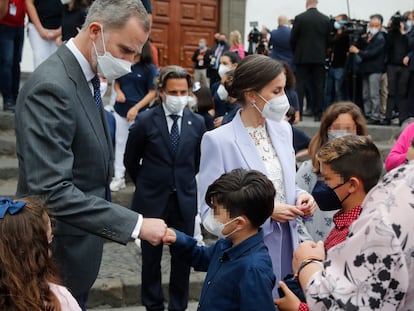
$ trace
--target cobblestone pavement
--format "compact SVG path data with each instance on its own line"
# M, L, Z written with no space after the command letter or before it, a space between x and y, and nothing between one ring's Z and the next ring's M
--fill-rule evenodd
M104 305L112 307L121 307L141 304L141 250L135 243L131 242L125 246L111 242L104 243L104 249L101 267L98 277L90 292L88 303L88 307L95 308ZM197 272L192 270L190 277L190 288L189 299L194 301L199 298L205 275L205 272ZM169 275L170 271L170 260L169 249L165 245L161 264L162 270L162 281L165 295L167 300Z

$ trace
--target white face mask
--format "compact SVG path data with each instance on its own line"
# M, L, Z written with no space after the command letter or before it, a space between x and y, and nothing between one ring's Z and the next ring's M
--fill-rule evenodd
M222 64L220 64L218 69L218 73L221 79L222 78L223 78L224 75L231 70L230 68Z
M188 102L188 96L178 96L166 95L166 99L164 103L168 111L174 114L176 114L182 112Z
M228 94L227 90L225 89L224 85L220 84L220 85L217 90L217 94L222 101L227 100Z
M261 99L265 101L265 104L263 109L261 112L255 103L253 105L261 114L264 118L272 120L277 122L281 122L285 117L286 114L289 109L290 105L287 97L284 93L284 95L275 97L268 101L264 99L261 95L257 93L257 94Z
M236 220L238 218L235 218L223 224L215 219L213 210L210 210L207 215L206 219L204 220L203 225L207 231L219 237L220 238L227 238L231 236L233 234L239 230L237 228L235 229L231 232L227 234L223 234L222 232L226 226Z
M103 27L102 30L102 39L104 51L104 55L99 56L94 41L93 44L97 57L98 65L98 72L103 75L106 79L111 81L123 76L131 72L131 63L125 60L113 57L111 53L106 50L104 37L103 32Z
M369 28L369 34L370 32L372 36L376 35L379 31L379 29L377 28Z
M329 133L328 134L328 140L330 141L334 139L349 135L353 135L353 133L351 133L345 130L335 130L337 131L333 131Z

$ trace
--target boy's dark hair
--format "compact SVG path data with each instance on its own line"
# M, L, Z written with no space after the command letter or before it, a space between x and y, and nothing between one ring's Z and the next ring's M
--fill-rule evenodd
M208 187L205 197L205 201L211 208L215 209L218 205L222 205L225 210L228 211L230 217L233 218L243 215L247 217L251 223L253 227L260 227L272 214L274 206L275 189L272 182L261 172L253 170L237 169L222 175Z
M346 136L334 139L322 146L317 155L318 160L325 164L329 165L331 169L340 175L343 179L345 181L352 177L356 177L361 180L365 191L367 193L376 185L383 171L383 163L380 152L373 142L371 138L367 136L348 135Z

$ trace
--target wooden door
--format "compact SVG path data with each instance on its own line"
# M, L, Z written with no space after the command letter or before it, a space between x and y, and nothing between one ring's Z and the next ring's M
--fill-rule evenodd
M194 52L198 47L199 38L205 38L208 43L208 47L213 47L214 39L214 34L219 30L219 0L157 0L152 2L153 6L153 25L151 33L151 38L159 51L159 56L160 66L173 65L179 65L191 71L194 64L191 59Z

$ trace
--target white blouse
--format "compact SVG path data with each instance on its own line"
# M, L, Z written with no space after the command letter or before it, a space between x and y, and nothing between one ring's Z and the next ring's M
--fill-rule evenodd
M278 157L267 131L266 127L261 125L257 127L248 126L246 128L255 145L258 152L264 164L267 171L267 176L272 182L276 190L275 201L281 203L286 203L286 198L284 184L283 173L279 158Z

